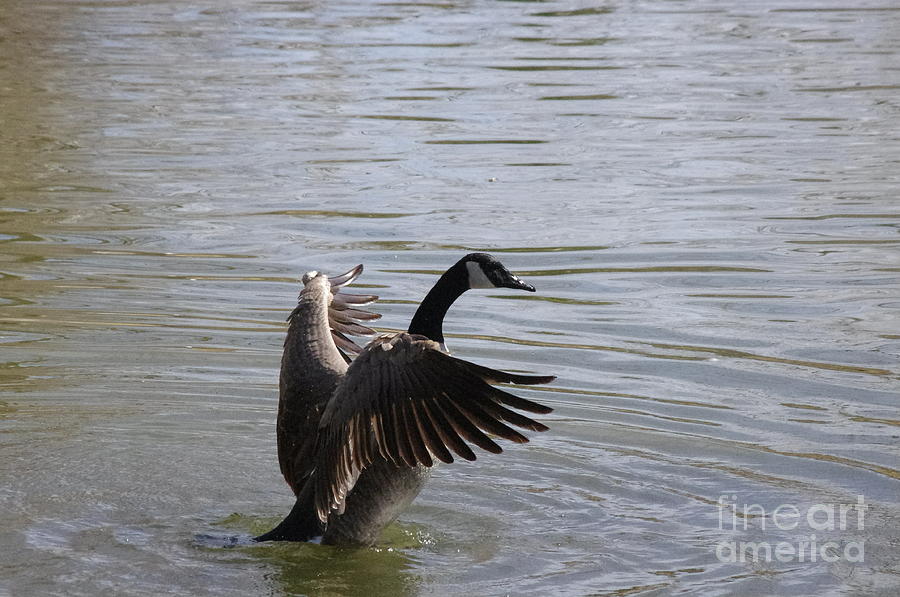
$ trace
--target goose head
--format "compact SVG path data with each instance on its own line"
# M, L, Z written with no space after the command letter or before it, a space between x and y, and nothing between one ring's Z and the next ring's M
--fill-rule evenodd
M491 255L484 253L471 253L461 259L443 274L421 303L412 320L408 329L410 333L423 335L438 343L446 350L442 329L443 319L450 306L465 292L471 289L498 288L509 288L534 292L535 288L521 280L513 274L501 263Z
M535 288L531 285L526 283L513 274L499 261L487 253L471 253L463 258L458 265L463 264L466 270L466 276L469 289L500 288L509 288L535 292Z

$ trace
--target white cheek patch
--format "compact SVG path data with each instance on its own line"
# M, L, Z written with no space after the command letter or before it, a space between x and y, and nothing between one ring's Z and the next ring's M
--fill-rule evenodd
M466 263L468 274L469 288L494 288L496 287L487 277L479 264L471 261Z

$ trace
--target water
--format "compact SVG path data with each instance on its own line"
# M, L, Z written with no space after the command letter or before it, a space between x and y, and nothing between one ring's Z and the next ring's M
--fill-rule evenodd
M900 11L886 2L541 2L169 2L37 0L5 3L0 15L0 313L3 355L0 377L0 595L241 595L256 594L401 595L894 595L900 586L898 354L900 350L898 226ZM364 262L363 287L381 295L382 329L402 329L437 274L472 249L489 250L538 288L536 296L505 291L468 293L449 314L448 341L457 355L488 365L560 376L553 385L520 393L555 407L550 431L499 456L443 467L377 550L340 550L311 544L221 548L224 538L268 530L292 504L275 459L274 419L280 343L302 272L313 268L336 274ZM794 548L783 560L729 561L728 545L744 541ZM824 548L814 562L796 552L813 534ZM828 524L828 504L848 515Z

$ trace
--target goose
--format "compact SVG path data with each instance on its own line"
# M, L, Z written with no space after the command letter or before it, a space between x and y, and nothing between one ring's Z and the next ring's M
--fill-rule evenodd
M361 308L377 300L378 296L349 294L341 290L362 274L362 264L332 279L316 270L304 274L297 306L290 314L279 379L279 403L276 430L279 462L282 474L297 498L291 511L281 523L253 541L312 541L341 545L373 545L385 527L417 496L435 462L452 463L455 455L471 462L477 458L469 443L493 454L503 450L488 434L521 444L530 440L510 425L533 431L547 431L545 425L515 411L545 414L553 409L494 387L496 383L541 384L552 382L555 376L522 375L491 369L449 355L442 331L443 318L454 301L469 289L501 287L535 292L535 288L519 279L489 253L471 253L459 260L441 276L417 309L406 332L381 334L362 348L347 336L376 334L362 323L381 317Z

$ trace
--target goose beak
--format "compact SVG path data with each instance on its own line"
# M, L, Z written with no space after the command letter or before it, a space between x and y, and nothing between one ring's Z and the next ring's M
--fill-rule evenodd
M509 288L523 290L530 292L535 292L535 287L523 281L516 276L508 272L505 273L503 281L498 286Z

